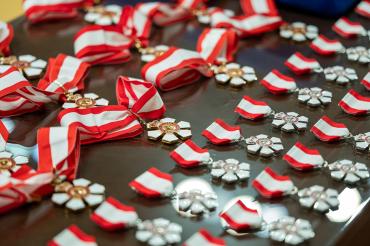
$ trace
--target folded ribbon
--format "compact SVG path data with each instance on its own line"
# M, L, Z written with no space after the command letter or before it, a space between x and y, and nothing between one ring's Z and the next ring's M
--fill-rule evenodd
M8 56L10 54L10 50L9 46L11 42L13 39L14 33L13 28L10 24L0 21L0 55Z
M77 9L86 6L92 5L94 1L92 0L67 0L69 1L63 0L23 0L23 8L25 12L25 15L30 22L35 23L51 20L56 20L61 19L72 18L78 15Z
M133 112L142 118L152 120L162 118L166 110L165 106L160 95L157 90L152 83L143 80L122 76L117 79L116 92L118 104L122 105L128 108Z
M82 28L77 34L74 39L74 48L75 56L85 62L92 64L113 64L125 62L130 59L131 55L129 49L133 43L133 40L122 33L119 27L109 26L102 26L93 25Z
M82 90L84 87L84 79L86 76L89 66L89 64L85 63L78 59L74 57L63 54L59 54L56 58L50 58L48 67L44 77L39 82L37 87L42 90L55 93L61 94L70 91Z
M143 129L137 119L126 107L117 105L112 105L110 106L106 106L87 108L83 109L75 108L66 109L60 112L58 116L58 120L61 126L69 127L73 126L77 127L80 133L82 144L87 144L109 140L132 138L142 133Z
M208 77L212 77L212 72L209 68L208 63L201 57L199 53L193 51L172 47L161 56L148 63L142 68L141 72L144 79L151 82L163 91L167 91L193 83L199 79L202 75Z

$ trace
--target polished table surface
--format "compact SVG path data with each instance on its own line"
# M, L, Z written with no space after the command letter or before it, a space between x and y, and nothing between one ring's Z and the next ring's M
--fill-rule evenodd
M369 117L353 117L343 112L337 105L350 87L365 95L370 96L357 80L347 87L339 86L325 81L322 74L295 76L282 64L294 51L299 51L308 56L317 58L323 67L339 64L355 68L362 79L369 67L347 61L345 56L322 57L314 54L307 44L295 44L280 38L276 31L261 36L242 40L236 58L237 62L254 67L259 79L275 68L297 80L298 87L309 87L318 86L333 92L333 102L326 108L313 109L299 103L295 95L276 96L271 94L257 82L252 83L239 90L217 85L213 79L204 79L194 84L170 92L162 93L163 99L167 107L167 116L191 122L194 141L200 146L209 148L213 158L219 159L234 158L251 164L251 178L247 184L235 186L212 184L209 173L205 169L185 170L178 168L170 158L169 153L174 147L147 140L145 134L134 139L99 143L82 147L78 176L86 178L106 186L108 196L113 196L122 202L136 208L140 218L145 219L163 217L182 225L184 230L182 237L184 241L202 227L207 228L213 235L223 237L229 245L269 245L274 243L265 237L265 233L251 233L236 237L228 234L222 229L218 216L224 205L233 198L240 196L250 196L261 202L264 215L271 218L285 214L306 219L312 223L316 236L306 245L368 245L370 234L368 230L370 225L369 182L350 189L344 183L333 181L325 171L317 171L306 173L300 173L290 169L281 156L270 159L265 159L247 154L245 149L237 145L216 147L208 143L201 133L215 118L220 118L231 124L239 124L245 137L261 133L282 138L285 154L298 140L309 147L318 149L326 160L330 162L345 158L365 163L369 166L369 156L363 153L357 153L350 144L344 142L331 144L320 142L308 130L300 134L288 134L272 129L269 119L253 122L241 119L233 111L244 94L259 100L265 101L277 111L295 111L310 118L309 129L322 115L327 115L336 121L345 123L353 134L370 131ZM0 217L0 245L43 245L55 235L71 224L76 224L87 233L96 236L99 245L140 245L134 238L135 230L112 232L103 231L90 221L89 216L92 211L85 211L75 214L53 205L49 198L41 202L25 206ZM135 194L128 186L128 182L152 166L173 175L175 185L189 178L199 179L211 184L219 199L219 208L208 217L196 220L182 217L175 212L169 199L149 200ZM290 176L297 187L302 188L317 184L336 189L340 194L341 205L338 211L324 215L302 208L293 198L285 198L271 201L261 198L251 186L251 180L266 167L270 167L280 173ZM12 44L13 54L32 54L45 59L61 53L73 54L73 36L85 24L81 16L73 20L49 23L32 26L22 16L14 21L15 38ZM115 103L115 85L117 76L122 75L140 77L140 69L143 65L136 53L130 62L119 65L96 66L91 69L87 80L86 91L95 92ZM38 127L56 125L56 117L61 107L50 105L46 110L15 117L16 128L11 137L10 141L28 146L35 145L36 133ZM162 43L189 49L195 49L197 38L204 27L199 25L195 20L163 29L158 29L153 32L153 44ZM288 21L302 21L320 26L320 32L330 37L337 37L330 29L334 19L323 19L281 8L281 16ZM368 45L370 41L365 38L347 40L340 38L345 46ZM210 1L212 3L239 11L238 1ZM352 13L350 17L354 20L358 20L369 29L369 21Z

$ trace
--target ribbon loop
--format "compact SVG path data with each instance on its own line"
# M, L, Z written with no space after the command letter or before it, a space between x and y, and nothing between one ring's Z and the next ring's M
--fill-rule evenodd
M14 32L13 28L10 24L0 21L0 55L7 56L10 54L10 50L9 46L12 40L13 40Z
M56 20L72 18L76 17L78 13L77 9L86 6L93 4L93 0L71 0L67 1L63 0L23 0L23 7L25 15L30 22L35 23L47 21L52 20Z
M188 50L172 47L161 56L148 63L142 68L141 72L144 79L151 82L164 91L172 90L195 82L202 76L211 77L212 73L206 61L196 52Z
M238 39L235 31L221 28L206 28L199 37L197 45L197 52L209 63L213 64L217 62L230 62L234 60L234 53L236 52Z
M117 81L116 90L117 100L119 104L124 106L131 110L142 118L152 120L162 118L166 110L165 106L160 95L157 90L152 83L143 80L122 76L120 76Z
M113 64L122 63L128 61L131 57L129 49L134 41L122 33L119 27L109 26L104 26L92 25L83 28L77 33L74 39L74 50L76 57L80 59L93 65L100 64Z
M42 90L59 94L64 93L71 91L82 90L84 87L84 79L86 76L88 69L90 65L74 57L63 54L59 54L56 58L50 58L48 67L46 72L44 78L40 80L37 87Z
M81 109L77 108L73 108L62 110L58 116L58 120L61 125L67 127L75 126L80 130L81 142L83 144L87 144L109 140L132 138L142 133L143 129L137 119L126 107L115 105L113 106L104 106Z

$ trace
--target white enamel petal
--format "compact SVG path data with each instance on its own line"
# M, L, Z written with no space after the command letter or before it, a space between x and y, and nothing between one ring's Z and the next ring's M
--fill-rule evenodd
M211 171L211 176L214 178L219 178L227 172L225 170L220 168L221 169L217 169L213 168Z
M233 86L238 87L242 86L246 84L246 81L240 77L234 77L230 80L230 84Z
M239 69L241 67L240 64L236 63L228 63L227 65L226 63L226 68L229 69Z
M29 158L25 156L17 156L14 158L14 162L15 161L17 165L27 164L29 162Z
M89 185L89 190L91 193L98 194L103 194L105 191L105 186L104 186L100 184L95 183L93 184L90 186Z
M100 99L96 100L96 105L101 106L105 106L109 105L109 101L107 99L103 98L98 98Z
M227 183L233 183L237 181L238 181L238 177L232 172L227 172L222 176L222 180Z
M63 103L62 107L65 109L72 108L76 108L77 107L76 103L70 102L66 102L64 103Z
M215 77L216 81L220 83L225 83L229 81L230 80L230 76L226 75L228 74L220 73L222 74L216 74Z
M80 179L76 179L72 181L73 185L76 186L80 186L87 187L91 182L89 180L82 178L78 178Z
M288 39L292 37L293 33L291 30L280 30L280 36L284 38Z
M10 152L6 151L2 151L1 153L0 151L0 158L11 158L13 154Z
M31 63L31 67L44 69L47 65L47 62L41 59L39 59Z
M94 22L99 18L100 18L100 14L92 12L89 12L85 14L84 19L85 21L93 23Z
M163 134L162 131L158 130L149 130L147 133L149 138L154 140L158 140L162 135Z
M83 95L86 99L87 98L94 99L95 100L99 98L99 96L97 94L93 93L87 93Z
M156 57L155 55L151 54L144 54L141 56L141 60L145 62L149 62L154 60Z
M174 134L172 133L167 133L163 136L162 140L163 142L168 143L173 143L178 141L178 137Z
M62 205L67 202L70 198L70 196L68 194L64 193L54 193L51 198L52 202L59 205Z
M191 130L179 130L177 134L178 135L183 139L186 139L191 137L192 135L192 134Z
M27 62L31 62L37 59L36 58L36 57L32 55L28 55L30 54L26 55L22 55L18 56L18 60L21 61Z
M181 121L177 123L180 128L183 129L187 129L191 128L191 126L189 122L183 121Z
M25 75L29 78L33 78L38 77L40 76L43 70L39 68L35 68L29 67L27 68L25 68L24 71Z
M94 206L98 205L104 201L104 196L102 195L91 194L87 195L84 199L87 203L90 207Z
M67 202L65 206L69 209L75 211L77 211L85 208L85 205L83 201L81 200L83 199L73 198Z
M153 236L152 232L144 230L140 230L136 232L135 237L138 240L142 242L146 242Z

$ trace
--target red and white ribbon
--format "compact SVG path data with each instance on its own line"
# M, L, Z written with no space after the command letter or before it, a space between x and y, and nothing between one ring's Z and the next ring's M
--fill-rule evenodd
M38 171L55 173L56 176L64 177L72 181L75 178L77 173L80 155L80 137L76 127L48 127L39 129L37 133L38 159Z
M11 42L13 39L14 33L13 28L10 24L0 21L0 55L8 56L10 54L10 50L9 46Z
M294 185L289 176L283 176L279 175L271 169L272 168L267 167L253 180L252 184L253 186L260 194L261 195L266 198L277 198L290 194L294 188Z
M77 33L74 39L74 50L75 56L85 62L92 64L113 64L122 63L128 61L131 57L129 49L134 41L122 33L119 27L111 26L104 26L92 25L83 28Z
M295 169L304 171L309 170L310 170L322 167L325 161L317 149L310 149L305 146L301 143L300 142L296 142L294 146L283 156L283 159L289 163L289 165Z
M366 32L364 28L359 22L355 22L351 21L347 18L346 17L342 17L336 21L332 27L332 30L336 32L339 35L345 38L349 38L354 37L361 35L365 35Z
M203 4L208 0L177 0L177 5L183 8L191 10L197 9L205 5Z
M103 229L109 231L128 228L134 225L138 221L138 216L134 207L128 206L123 204L114 198L113 197L109 197L91 214L90 219Z
M235 109L234 112L238 113L241 117L252 120L254 120L266 117L272 113L272 110L268 104L262 101L258 101L253 99L248 96L244 96Z
M292 92L297 88L295 80L292 78L282 74L281 74L278 70L274 69L264 77L260 82L264 87L268 89L271 93L276 94L280 94Z
M69 227L65 229L54 237L51 241L49 241L47 245L50 246L70 246L74 245L83 246L97 246L96 240L95 237L94 237L83 232L80 228L75 225L70 225Z
M262 223L262 218L260 214L259 214L257 210L247 207L241 200L237 200L234 204L220 214L219 216L227 223L228 227L236 231L244 231L254 229L258 229L261 227Z
M229 62L234 61L234 53L236 52L238 39L235 31L221 28L206 28L199 37L197 45L197 52L209 63L213 64L218 61Z
M361 81L361 83L369 92L370 90L370 73L369 71Z
M228 144L231 143L236 142L241 139L241 130L239 126L233 126L229 125L222 120L220 119L216 119L215 121L202 132L202 135L208 139L211 143L218 145Z
M338 105L342 108L343 111L349 114L354 115L358 115L369 114L370 112L370 97L366 97L361 95L357 92L355 90L351 89L341 100Z
M86 5L90 5L94 2L91 0L23 0L23 9L28 20L34 23L51 20L72 18L78 15L77 9Z
M110 140L132 138L142 133L143 130L136 117L129 112L126 107L117 105L112 105L110 106L102 106L83 109L73 108L62 110L58 116L58 120L61 126L70 127L74 126L79 129L82 144L87 144Z
M118 25L122 28L122 33L127 36L134 40L140 40L142 45L146 45L148 41L147 39L149 38L152 26L152 22L151 20L154 14L158 7L158 4L147 5L145 4L138 4L134 7L130 6L125 6L122 11L121 17Z
M81 61L81 60L74 57L63 54L59 54L56 58L50 58L48 63L48 67L44 77L39 82L37 87L42 90L61 94L69 91L73 91L80 90L84 89L84 80L87 74L90 65Z
M139 176L129 183L130 187L139 194L149 198L154 198L165 197L170 196L173 190L173 179L171 175L160 171L156 168L152 167Z
M320 34L317 38L312 41L310 45L311 49L315 51L317 53L321 55L330 55L342 52L346 49L344 47L340 42L340 41L333 39L329 39L323 35Z
M49 172L37 172L28 166L24 165L14 173L10 177L0 174L0 214L16 208L23 205L28 202L32 202L35 197L39 197L48 193L50 189L46 189L43 187L48 187L53 178L53 174Z
M157 8L152 20L156 25L161 26L167 26L176 23L182 22L190 19L194 17L189 9L182 7L184 6L170 4L166 3L158 3L158 8ZM147 3L150 4L152 3Z
M195 82L202 76L211 77L212 73L206 61L202 58L198 52L172 47L162 55L158 57L144 66L141 71L142 76L146 81L150 81L162 90L166 91L175 89Z
M242 0L240 1L242 9L246 16L256 15L257 14L261 15L274 16L278 16L278 11L275 5L275 1L273 0Z
M55 100L53 93L45 92L38 89L32 86L30 82L25 78L21 72L14 67L10 67L10 68L0 75L0 117L18 115L28 112L32 112L40 108L43 104Z
M14 130L15 126L15 123L9 118L3 118L1 119L0 120L0 150L4 150L6 144L8 140L10 133Z
M370 1L368 0L362 0L357 6L355 9L355 12L365 17L370 18Z
M170 153L170 157L178 164L182 167L187 168L197 167L206 163L211 160L210 159L210 155L208 149L202 149L191 140L189 139L183 143L175 149Z
M316 137L322 141L327 142L337 141L343 139L351 134L345 124L335 122L328 117L327 116L323 116L311 129L311 131Z
M306 57L299 52L296 52L287 59L284 64L293 72L298 75L306 74L307 73L311 73L321 68L320 64L319 63L316 59Z
M211 16L211 27L231 29L235 30L240 37L245 37L250 36L259 35L266 32L272 31L276 29L282 24L282 20L280 16L269 16L257 14L249 16L240 16L230 17L226 15L223 11L215 11Z
M226 246L226 242L221 238L215 237L209 232L205 229L201 228L201 229L184 242L182 246Z
M165 106L160 95L157 90L152 83L139 79L122 76L120 76L117 81L116 88L116 92L118 104L125 106L130 109L137 114L142 118L152 120L162 118L166 110Z

